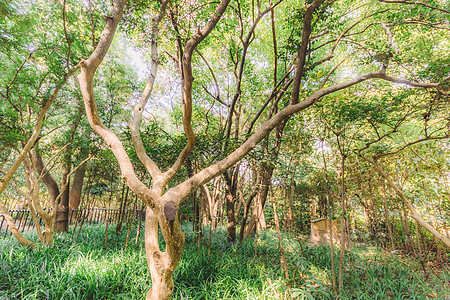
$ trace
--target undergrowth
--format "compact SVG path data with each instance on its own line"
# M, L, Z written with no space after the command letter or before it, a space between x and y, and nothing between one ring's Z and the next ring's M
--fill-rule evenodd
M340 296L333 293L331 288L330 249L324 246L311 246L306 242L284 235L284 242L291 280L285 282L280 265L276 234L271 229L258 234L256 256L254 239L248 239L241 244L231 245L226 242L224 228L213 232L210 255L208 255L208 228L199 249L189 223L182 226L187 234L182 258L174 274L175 288L173 299L425 299L433 298L444 299L450 295L450 273L445 266L436 270L430 270L426 279L419 264L414 260L390 254L368 246L355 246L345 255L344 289ZM145 259L145 249L142 236L137 244L134 243L135 230L132 231L128 249L124 251L126 230L116 235L114 226L110 226L108 245L104 246L104 225L92 225L84 227L79 237L71 241L71 233L56 234L55 245L49 248L39 245L32 251L23 248L11 237L0 240L0 300L17 299L143 299L152 283ZM338 252L336 251L336 274L338 274Z

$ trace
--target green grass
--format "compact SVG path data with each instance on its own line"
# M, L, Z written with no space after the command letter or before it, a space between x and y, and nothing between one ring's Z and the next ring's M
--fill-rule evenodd
M71 241L70 234L57 234L55 240L55 246L48 248L41 246L32 251L24 249L12 238L0 239L0 300L17 299L143 299L151 284L150 276L145 259L145 249L141 238L138 244L131 240L127 251L123 251L126 231L118 235L114 234L115 226L110 226L108 246L104 247L104 225L84 226L79 238ZM303 254L298 241L286 235L284 242L286 248L290 274L290 295L298 299L426 299L434 297L441 299L450 295L450 272L444 268L434 272L425 280L419 264L413 260L384 253L373 247L363 246L355 247L346 254L346 270L344 280L344 291L340 297L333 294L330 287L331 277L329 247L313 247L303 242ZM243 244L227 245L224 230L220 229L213 234L211 252L208 258L207 233L204 238L202 247L198 249L190 224L184 224L187 235L183 256L174 274L175 286L173 299L290 299L280 266L276 235L269 230L259 234L257 256L254 251L254 239L248 239Z

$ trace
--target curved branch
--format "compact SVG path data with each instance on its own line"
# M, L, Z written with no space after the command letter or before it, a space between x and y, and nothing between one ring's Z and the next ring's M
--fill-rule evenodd
M243 48L242 57L239 63L239 70L237 75L237 79L236 90L230 106L226 122L226 134L224 140L224 149L226 148L227 144L229 138L231 133L232 119L234 113L234 109L237 102L241 94L241 87L242 79L246 57L248 49L250 45L253 40L251 38L258 24L264 16L282 2L280 1L277 2L264 11L259 13L257 17L253 23L243 42Z
M169 0L164 0L161 4L161 11L153 18L152 23L151 57L151 71L142 95L138 103L134 109L134 118L129 122L129 126L132 139L138 157L150 174L153 179L162 173L153 160L147 155L140 134L140 127L144 110L152 91L156 77L159 63L158 58L158 46L159 24L164 17Z
M27 142L20 152L19 155L11 167L6 173L3 178L0 179L0 194L5 190L8 183L12 178L15 172L26 157L28 153L35 143L39 136L44 118L51 105L55 99L60 90L69 78L74 72L78 70L80 66L78 65L73 68L58 82L49 98L43 100L44 105L43 105L39 114L35 122L34 130L32 134Z
M292 104L281 110L270 119L263 123L261 127L239 147L224 159L204 169L196 174L192 177L175 187L169 190L168 193L177 193L181 195L180 201L191 193L210 180L224 172L229 168L239 161L248 153L255 148L258 143L263 139L279 124L286 118L309 107L319 101L324 96L352 86L370 79L381 79L393 82L407 82L408 85L421 87L434 88L439 85L432 83L427 84L408 81L389 76L381 72L370 72L354 78L348 81L318 90L301 102L293 105Z
M108 18L100 39L94 51L88 59L81 62L81 72L78 76L80 87L84 101L87 117L90 124L93 129L107 144L117 158L121 171L122 177L135 194L142 199L152 208L156 206L155 200L157 197L156 193L152 191L141 182L136 175L132 163L121 142L112 130L108 129L102 122L99 117L96 103L94 95L93 84L95 72L105 56L112 42L114 35L123 12L125 0L115 0L111 17Z
M372 163L375 168L382 177L385 178L388 183L395 191L402 201L412 213L412 217L423 227L427 230L435 237L443 243L450 249L450 239L444 235L440 233L432 226L425 221L420 215L412 204L406 197L401 189L394 183L390 177L384 170L381 166L376 159L369 159L364 157L362 158L371 163Z
M182 71L183 79L182 77L183 86L182 99L183 121L183 128L188 141L187 144L181 152L172 167L164 173L165 181L166 182L172 178L180 168L191 151L194 147L196 138L192 128L191 120L192 116L192 87L194 79L192 72L192 55L195 48L213 29L219 21L224 13L230 1L231 0L222 0L216 9L212 17L202 29L199 29L197 33L186 43L182 59Z

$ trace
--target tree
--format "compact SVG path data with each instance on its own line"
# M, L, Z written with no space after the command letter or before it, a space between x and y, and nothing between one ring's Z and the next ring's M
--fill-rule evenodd
M181 229L177 214L181 202L210 180L222 174L239 162L278 126L287 122L292 115L310 107L328 95L343 90L351 90L354 86L366 83L366 89L381 82L390 82L419 88L441 90L448 78L440 83L437 74L446 72L437 61L428 69L433 58L427 57L416 63L409 53L403 60L414 63L415 71L427 71L418 78L404 74L398 66L389 69L391 73L410 78L406 79L387 74L389 63L397 58L391 51L390 33L387 39L378 39L375 44L365 45L356 39L360 36L375 37L384 32L381 19L386 19L394 24L401 23L408 13L406 6L412 6L416 9L436 12L440 18L449 11L436 6L404 1L369 1L360 6L354 1L345 0L339 1L313 0L296 7L298 16L302 21L301 37L293 36L288 54L292 56L295 73L291 77L289 69L281 82L292 80L290 98L283 108L275 109L273 114L247 136L224 158L199 171L186 180L176 185L167 187L169 182L179 170L194 147L196 138L192 123L194 81L192 63L196 47L209 36L228 9L230 0L223 0L218 4L208 4L205 10L198 8L201 13L194 13L189 16L195 24L185 41L178 40L181 83L182 121L187 143L172 166L164 173L146 152L140 134L140 128L145 108L153 88L159 63L157 42L161 23L171 3L167 0L161 0L156 4L157 12L152 18L151 41L151 73L129 124L132 140L137 156L153 179L150 188L139 179L127 152L117 135L102 122L97 107L94 88L94 77L99 66L104 59L112 42L123 14L125 0L115 0L112 9L106 17L104 29L90 57L80 62L81 72L78 76L89 123L96 133L103 138L119 162L122 177L133 192L147 204L145 239L148 263L152 277L152 288L147 295L147 299L169 299L174 289L172 274L178 264L184 244L184 234ZM337 61L332 58L347 56L346 44L355 45L350 51L365 52L363 59L356 57L344 65L345 60ZM160 229L166 242L166 250L162 252L157 241ZM434 24L434 20L428 20L426 13L418 23ZM378 2L394 4L392 9L385 9ZM268 3L265 7L274 8L274 4ZM259 11L263 3L257 2ZM229 116L234 113L231 106ZM412 37L404 37L403 42ZM318 70L313 67L323 65ZM205 16L214 10L210 17ZM437 35L442 36L438 28ZM342 66L342 72L336 72Z

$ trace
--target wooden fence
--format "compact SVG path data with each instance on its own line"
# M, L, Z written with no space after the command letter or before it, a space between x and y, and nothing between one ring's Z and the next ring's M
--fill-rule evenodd
M145 210L135 209L127 209L121 212L121 209L93 208L81 208L79 209L69 209L69 223L70 225L83 222L85 224L91 224L104 223L117 224L122 220L123 223L128 223L131 217L131 221L145 221ZM10 215L14 219L15 225L20 231L33 230L34 228L34 223L31 215L30 210L9 210ZM9 234L11 234L7 221L1 213L0 216L0 238L5 237ZM42 218L38 217L41 225L43 224ZM50 209L46 210L50 212Z

